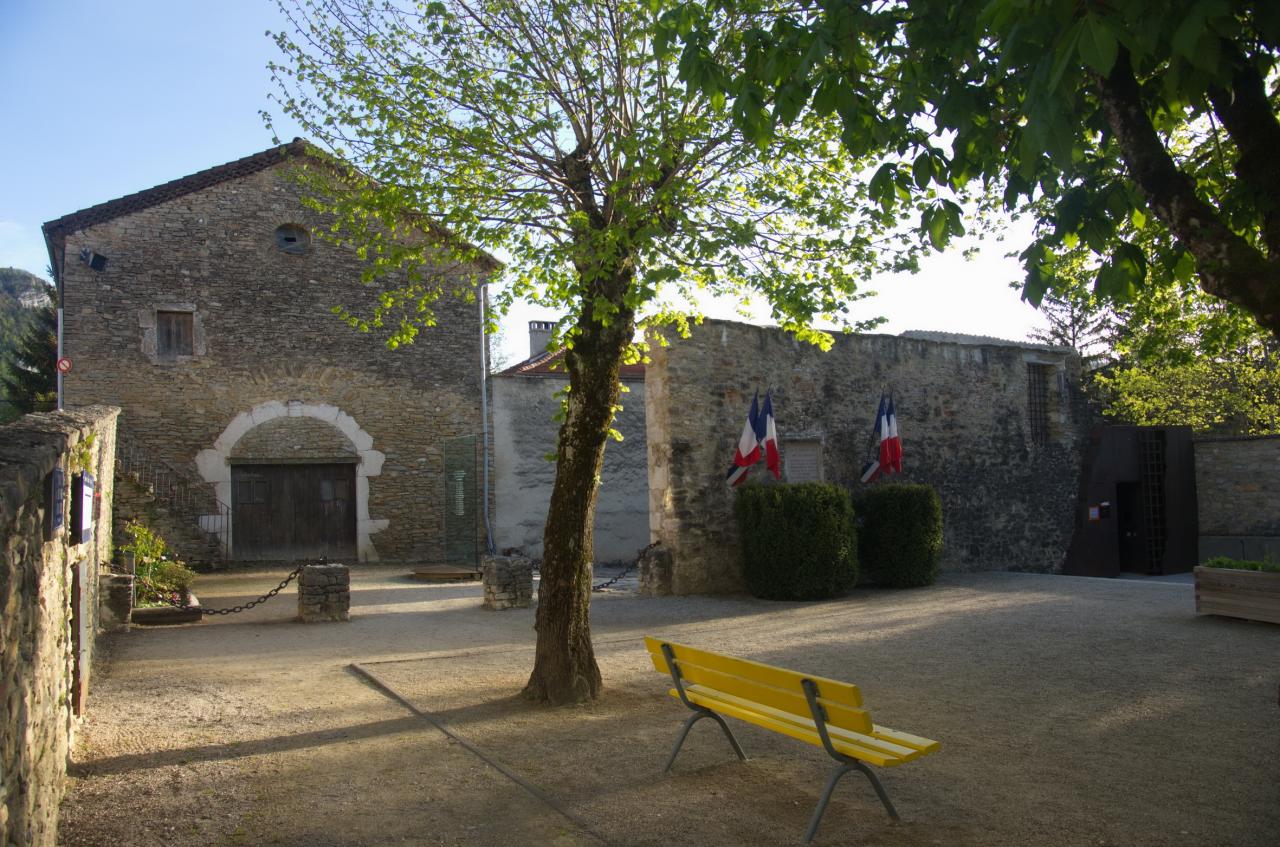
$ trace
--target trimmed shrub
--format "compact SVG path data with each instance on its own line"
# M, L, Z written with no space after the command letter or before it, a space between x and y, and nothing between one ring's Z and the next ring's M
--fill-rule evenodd
M849 590L857 581L857 546L852 502L847 491L831 484L807 483L794 485L748 486L738 490L735 509L741 542L743 573L749 591L757 598L781 600L814 600L837 596Z
M937 576L943 537L943 522L941 504L937 492L931 486L920 484L876 484L858 499L857 508L860 520L858 528L859 560L864 580L883 586L898 588L925 586L933 583Z

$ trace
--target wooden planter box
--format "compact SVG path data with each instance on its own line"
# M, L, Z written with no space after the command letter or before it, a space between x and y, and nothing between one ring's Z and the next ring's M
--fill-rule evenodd
M1280 573L1214 568L1199 566L1194 569L1195 579L1196 610L1197 614L1212 614L1280 624Z

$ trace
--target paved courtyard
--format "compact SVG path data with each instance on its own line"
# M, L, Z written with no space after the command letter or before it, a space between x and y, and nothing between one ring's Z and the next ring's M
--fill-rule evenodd
M428 585L409 581L398 568L353 570L352 621L345 624L297 625L291 592L245 614L179 627L139 629L106 638L62 820L65 845L515 845L798 844L830 764L821 750L735 723L750 760L740 764L712 725L697 726L670 777L660 770L685 713L647 662L640 637L651 634L858 683L877 723L941 740L941 752L881 775L904 820L890 823L866 783L851 775L838 788L815 843L874 845L1273 845L1280 825L1280 627L1194 615L1191 585L998 573L945 577L933 588L899 592L859 589L844 600L810 604L765 602L743 597L641 598L622 584L593 598L593 630L608 691L591 706L554 709L530 706L516 697L532 662L533 610L483 611L478 584ZM202 577L195 590L208 606L231 605L260 593L280 576L262 572Z

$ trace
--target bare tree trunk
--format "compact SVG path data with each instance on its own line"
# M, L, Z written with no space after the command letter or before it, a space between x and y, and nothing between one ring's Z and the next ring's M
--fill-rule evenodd
M608 317L608 326L587 305L578 323L579 332L565 358L571 381L566 416L559 435L556 477L544 532L544 550L536 618L537 642L534 668L523 693L527 699L555 704L585 702L597 697L603 682L594 656L589 623L593 553L593 523L604 449L619 394L619 369L635 328L634 312L625 308ZM624 272L612 274L602 291L613 303L622 302L616 295L630 284L632 273L629 264Z

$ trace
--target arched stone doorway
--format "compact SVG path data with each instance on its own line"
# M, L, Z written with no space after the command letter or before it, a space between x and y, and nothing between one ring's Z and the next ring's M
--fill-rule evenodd
M216 498L224 505L225 516L210 516L231 523L225 536L230 559L309 559L321 554L367 562L379 558L370 536L387 527L388 521L369 517L369 479L381 474L384 454L373 449L373 438L350 416L332 405L271 401L236 416L210 448L199 452L195 461L203 479L214 485Z

